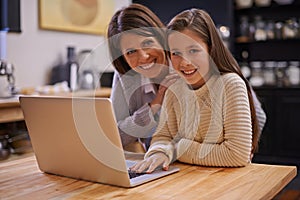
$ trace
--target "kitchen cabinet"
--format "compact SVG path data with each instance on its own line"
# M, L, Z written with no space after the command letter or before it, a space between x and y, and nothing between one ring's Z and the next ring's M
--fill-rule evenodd
M254 88L257 94L267 115L267 121L262 134L261 139L259 146L259 151L255 154L254 159L255 162L286 164L288 163L293 164L300 166L300 147L299 143L300 139L300 126L299 122L300 112L300 88L273 88L262 87L258 88Z
M234 8L234 30L233 30L235 37L233 53L238 61L243 61L242 52L247 51L249 55L247 59L248 62L255 61L266 61L270 60L277 61L283 61L300 60L300 57L298 53L300 50L300 31L299 27L300 11L300 0L294 0L293 3L285 5L280 5L276 2L272 1L270 6L262 7L253 6L249 8L241 9ZM262 31L256 31L262 29Z
M300 31L299 27L300 11L300 0L294 0L293 4L285 5L280 5L273 1L270 6L264 7L258 7L255 5L249 8L234 10L234 33L235 37L234 42L234 49L233 53L238 62L248 62L249 64L254 61L258 61L262 63L265 61L276 61L277 64L283 61L299 61L300 57L298 52L300 52ZM254 88L257 94L267 115L267 121L260 140L258 152L254 155L253 162L277 164L291 164L300 166L300 128L299 124L300 110L300 86L298 85L292 87L288 86L284 87L278 87L278 79L276 84L271 87L263 86ZM286 27L291 19L295 20L295 32L290 33ZM264 27L265 35L260 32L255 32L256 28L261 26ZM266 35L269 34L267 26L273 23L273 31L271 35ZM243 57L243 52L247 52L247 57ZM248 32L243 28L248 27ZM266 70L262 65L262 71ZM275 74L276 68L273 73Z

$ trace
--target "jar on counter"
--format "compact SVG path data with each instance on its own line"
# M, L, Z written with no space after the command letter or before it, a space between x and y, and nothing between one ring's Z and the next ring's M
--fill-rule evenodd
M288 74L289 81L291 85L295 86L300 84L300 62L298 61L290 61L289 64L287 71L287 76Z
M253 0L255 1L255 5L258 7L266 7L271 5L271 0Z
M261 16L257 15L258 16L255 16L254 22L255 28L255 32L254 39L257 41L265 41L267 38L267 34L265 29L265 25L266 26L264 21L263 21Z
M288 86L289 85L289 81L287 75L287 62L285 61L279 61L281 62L277 62L277 65L275 69L276 78L276 82L278 87Z
M237 10L238 9L242 9L249 8L253 6L253 0L235 0Z
M249 81L252 86L257 87L262 86L264 83L263 73L262 68L262 64L264 64L260 61L253 61L250 63L252 74L251 72L251 76L249 80Z
M264 84L269 86L273 86L276 85L276 79L275 72L274 70L276 66L276 62L274 61L265 61L264 64Z
M282 32L284 40L285 39L293 39L298 37L299 25L296 19L297 18L292 18L287 20L286 20L284 25L283 28L283 32Z

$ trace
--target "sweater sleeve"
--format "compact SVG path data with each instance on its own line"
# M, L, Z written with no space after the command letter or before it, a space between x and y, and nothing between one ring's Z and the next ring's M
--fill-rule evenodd
M134 108L134 105L130 105L126 98L126 93L122 86L119 73L115 73L113 80L112 91L111 98L116 118L119 130L119 131L123 146L125 146L136 141L138 137L139 138L145 138L150 137L157 125L157 123L154 117L148 104L144 104L141 108ZM135 97L139 95L135 95Z
M146 152L145 157L146 158L157 152L161 152L167 155L169 159L169 164L177 158L174 155L175 146L176 142L176 135L178 131L177 122L177 117L175 112L174 107L170 106L172 105L174 106L172 98L172 92L169 90L167 90L164 99L162 106L160 118L158 126L152 138L151 145L148 151Z
M207 166L223 166L232 167L245 166L250 160L250 156L252 140L252 132L250 108L245 84L242 79L236 76L232 76L224 81L225 87L225 95L223 99L222 113L223 123L223 133L212 133L215 134L223 134L223 141L219 143L215 143L204 140L203 142L182 138L177 145L177 151L178 159L183 162ZM215 118L212 115L211 119Z

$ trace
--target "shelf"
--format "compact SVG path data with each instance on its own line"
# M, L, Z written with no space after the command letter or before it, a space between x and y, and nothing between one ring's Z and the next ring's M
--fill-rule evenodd
M274 45L279 44L284 44L284 45L288 44L292 44L297 43L295 44L300 45L300 38L296 38L298 39L279 39L281 40L277 39L261 41L255 41L241 42L237 42L236 40L235 44L238 45L248 45L263 44L267 44L271 45L276 44Z
M298 90L299 92L300 88L300 84L299 86L294 86L284 87L270 86L266 86L254 87L252 88L256 91L268 90L272 91L271 90L283 91L281 90L288 91L294 91Z
M239 43L235 43L235 56L237 60L242 60L241 55L240 55L242 51L247 51L249 52L249 56L248 61L256 61L254 60L266 61L268 60L279 61L300 60L299 51L300 53L300 39L289 39L287 40L275 40L261 41L251 42Z
M248 8L244 8L240 9L239 8L235 8L235 12L238 14L255 14L255 15L259 14L263 14L266 12L276 12L281 11L279 12L285 11L289 12L294 11L298 11L299 13L300 1L300 0L294 0L294 2L290 4L281 5L273 1L272 1L270 6L262 6L260 7L255 5L255 3L252 7Z

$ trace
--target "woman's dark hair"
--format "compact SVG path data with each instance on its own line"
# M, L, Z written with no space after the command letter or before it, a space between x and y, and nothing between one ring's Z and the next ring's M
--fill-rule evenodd
M166 49L166 43L165 26L157 16L148 8L142 5L138 4L132 4L127 7L121 9L116 12L113 16L109 24L108 29L107 35L108 39L108 45L113 65L120 74L124 74L131 69L122 54L120 47L120 40L123 32L132 32L139 35L150 37L155 37L163 48Z
M257 149L259 137L259 129L252 94L252 90L250 85L246 78L243 75L238 64L234 58L229 50L225 46L219 34L213 21L210 16L206 11L200 9L196 9L192 9L183 11L177 15L171 20L167 26L167 32L169 35L173 31L182 31L186 29L190 30L194 32L199 35L203 42L207 44L210 57L221 74L233 72L239 75L244 81L246 85L247 89L250 107L252 124L252 151L255 151Z

